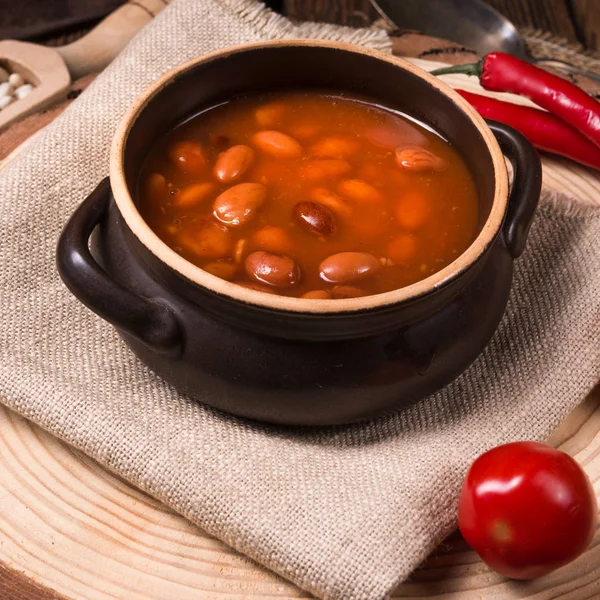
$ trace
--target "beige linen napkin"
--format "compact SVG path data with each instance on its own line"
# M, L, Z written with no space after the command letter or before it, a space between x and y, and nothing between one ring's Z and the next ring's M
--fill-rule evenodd
M303 431L255 424L223 415L181 396L137 362L109 325L97 318L68 293L55 272L54 251L59 232L73 210L107 172L109 144L115 125L131 101L156 77L189 58L228 45L271 38L320 37L350 41L385 50L390 46L384 32L314 25L294 25L247 0L176 0L130 44L108 69L0 175L1 226L0 249L0 395L4 403L95 458L224 541L320 597L341 600L377 600L386 597L453 527L460 480L471 459L487 448L513 439L543 439L585 395L600 376L600 214L594 209L575 208L565 201L545 204L537 216L526 253L518 263L510 305L495 338L469 371L443 390L411 408L367 424Z

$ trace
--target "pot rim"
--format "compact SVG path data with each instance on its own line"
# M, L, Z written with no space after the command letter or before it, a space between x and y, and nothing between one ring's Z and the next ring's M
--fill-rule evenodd
M500 230L508 205L508 176L503 154L496 139L484 120L471 105L449 86L420 68L402 59L377 51L346 43L306 40L278 40L234 46L189 60L157 79L139 95L121 120L114 134L110 152L110 182L116 204L126 224L142 244L163 263L187 280L201 287L243 303L286 312L320 314L341 314L376 309L412 300L431 292L455 279L475 263L491 244ZM495 193L490 213L479 234L464 252L443 269L413 284L388 292L357 298L323 300L307 299L270 294L247 288L214 276L180 256L158 237L142 218L128 190L124 169L124 159L128 136L137 118L157 93L169 85L176 77L198 65L250 50L278 47L294 47L298 46L315 47L361 54L387 62L424 80L450 100L467 115L484 140L492 160L495 182Z

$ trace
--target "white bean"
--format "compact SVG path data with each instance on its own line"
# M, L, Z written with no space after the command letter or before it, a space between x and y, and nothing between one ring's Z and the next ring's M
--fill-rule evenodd
M0 110L4 109L6 107L14 101L16 99L12 96L2 96L4 97L0 97Z
M33 90L33 86L30 84L24 84L15 90L14 95L17 99L21 99L26 97Z
M9 75L8 81L12 84L14 88L17 88L23 85L25 82L22 76L18 73L13 73Z
M9 73L4 68L0 67L0 83L3 83L8 81L9 77Z
M13 86L9 83L7 82L3 82L5 83L0 83L0 98L12 95L13 90Z

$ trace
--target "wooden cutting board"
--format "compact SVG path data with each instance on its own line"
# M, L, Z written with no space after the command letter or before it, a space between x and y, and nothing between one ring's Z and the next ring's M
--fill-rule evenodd
M311 597L213 538L160 503L148 497L79 452L0 405L0 599L5 600L116 600L280 600ZM394 598L436 598L450 600L534 598L538 600L600 598L600 535L598 531L589 549L577 561L543 578L530 582L511 582L490 571L455 533L394 593ZM574 456L586 469L600 498L600 389L595 390L563 423L548 441ZM579 201L600 206L600 174L559 159L544 158L544 186L575 195ZM481 91L477 83L458 75L445 79L453 85L472 91ZM431 70L436 64L414 60L412 61Z

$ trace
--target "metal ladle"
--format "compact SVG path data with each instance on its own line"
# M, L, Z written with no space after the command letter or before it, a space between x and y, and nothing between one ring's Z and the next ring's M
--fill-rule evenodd
M474 50L483 55L495 51L504 52L536 65L550 67L564 72L581 75L600 82L600 74L585 70L559 60L532 57L528 52L524 42L514 25L496 10L481 0L369 0L386 21L397 28L418 30L425 34L454 41Z

